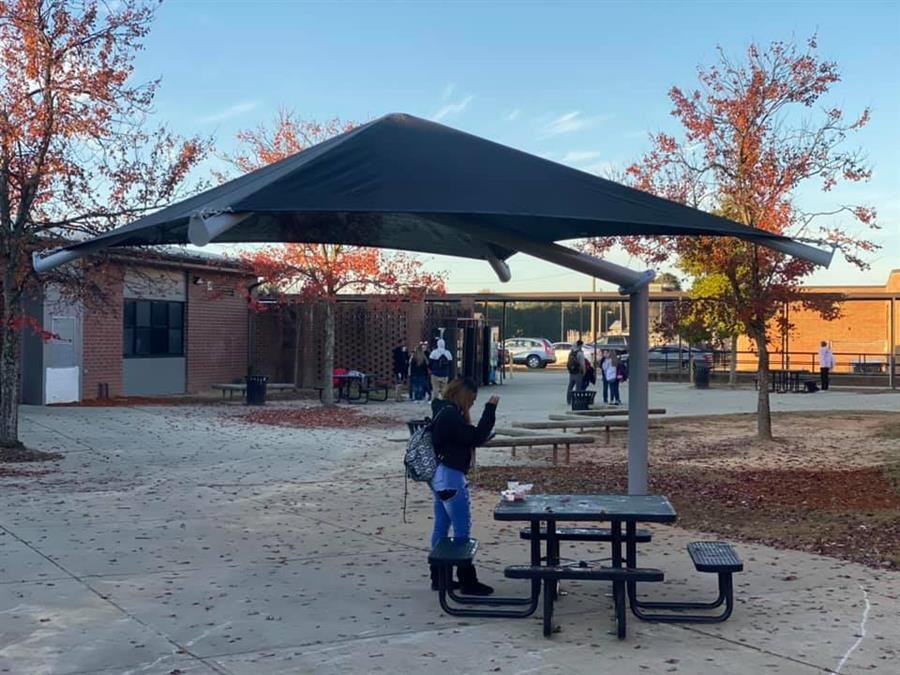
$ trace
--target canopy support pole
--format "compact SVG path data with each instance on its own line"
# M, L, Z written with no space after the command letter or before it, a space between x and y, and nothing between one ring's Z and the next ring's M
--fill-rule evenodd
M648 441L649 407L649 288L644 284L629 294L629 376L630 382L628 392L628 495L648 495Z
M498 232L481 230L480 236L496 244L514 249L540 259L617 284L621 294L629 296L629 378L628 415L628 495L648 495L649 355L649 292L648 285L655 277L655 271L639 272L602 259L587 255L554 243L538 242Z

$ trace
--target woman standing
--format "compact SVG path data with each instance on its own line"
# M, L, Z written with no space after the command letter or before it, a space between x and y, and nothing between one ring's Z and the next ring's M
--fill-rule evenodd
M410 399L417 401L422 401L425 397L426 384L429 376L429 371L428 360L425 355L423 347L419 345L409 363L410 391Z
M619 360L615 351L611 351L603 366L604 380L609 390L609 402L613 405L621 405L619 386Z
M477 427L471 424L470 411L477 397L477 384L472 378L458 378L449 383L442 399L433 401L432 441L439 464L431 483L434 496L434 525L431 540L432 549L443 538L448 536L452 524L454 538L469 538L471 531L471 506L466 475L471 466L475 448L488 440L495 423L496 408L499 401L498 396L492 396L487 403ZM457 566L457 575L462 593L474 595L490 595L494 589L478 581L474 564ZM438 571L433 565L431 571L432 590L438 589Z

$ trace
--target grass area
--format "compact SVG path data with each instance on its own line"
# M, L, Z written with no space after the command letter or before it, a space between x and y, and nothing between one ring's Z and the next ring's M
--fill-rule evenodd
M671 419L651 436L650 492L669 496L679 515L679 526L714 533L728 539L750 541L822 554L883 568L900 569L900 424L895 413L831 413L824 414L784 413L775 416L779 438L773 443L758 443L752 438L753 419L743 415L715 417L687 421ZM627 468L620 450L604 450L617 461L585 461L561 466L480 466L475 483L497 492L510 480L534 483L536 493L624 493L627 485ZM597 447L597 453L582 452L575 457L597 457L604 449Z

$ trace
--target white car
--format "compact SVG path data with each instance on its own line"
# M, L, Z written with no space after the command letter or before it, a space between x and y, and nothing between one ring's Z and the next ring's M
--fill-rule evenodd
M552 344L556 360L556 362L564 364L567 363L569 353L573 347L573 343L563 342L557 342Z

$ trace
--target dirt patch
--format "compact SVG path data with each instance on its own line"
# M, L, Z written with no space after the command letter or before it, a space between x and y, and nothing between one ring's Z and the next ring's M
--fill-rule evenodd
M11 447L6 447L0 446L0 463L17 463L34 462L57 461L63 459L64 455L57 453L51 453L30 449L20 443Z
M755 420L750 416L727 416L668 421L650 435L650 492L668 495L679 514L679 526L720 534L724 537L813 552L879 567L900 569L900 434L894 437L895 413L864 413L785 413L775 416L776 440L770 444L754 441ZM625 493L627 486L627 465L620 460L606 464L600 457L610 457L609 447L600 448L590 461L564 466L480 467L474 483L497 492L510 480L534 483L536 492L559 493Z
M366 427L397 427L405 422L392 417L365 415L356 410L345 407L326 407L319 406L306 408L276 408L259 410L243 415L236 418L248 423L297 428L343 428Z

